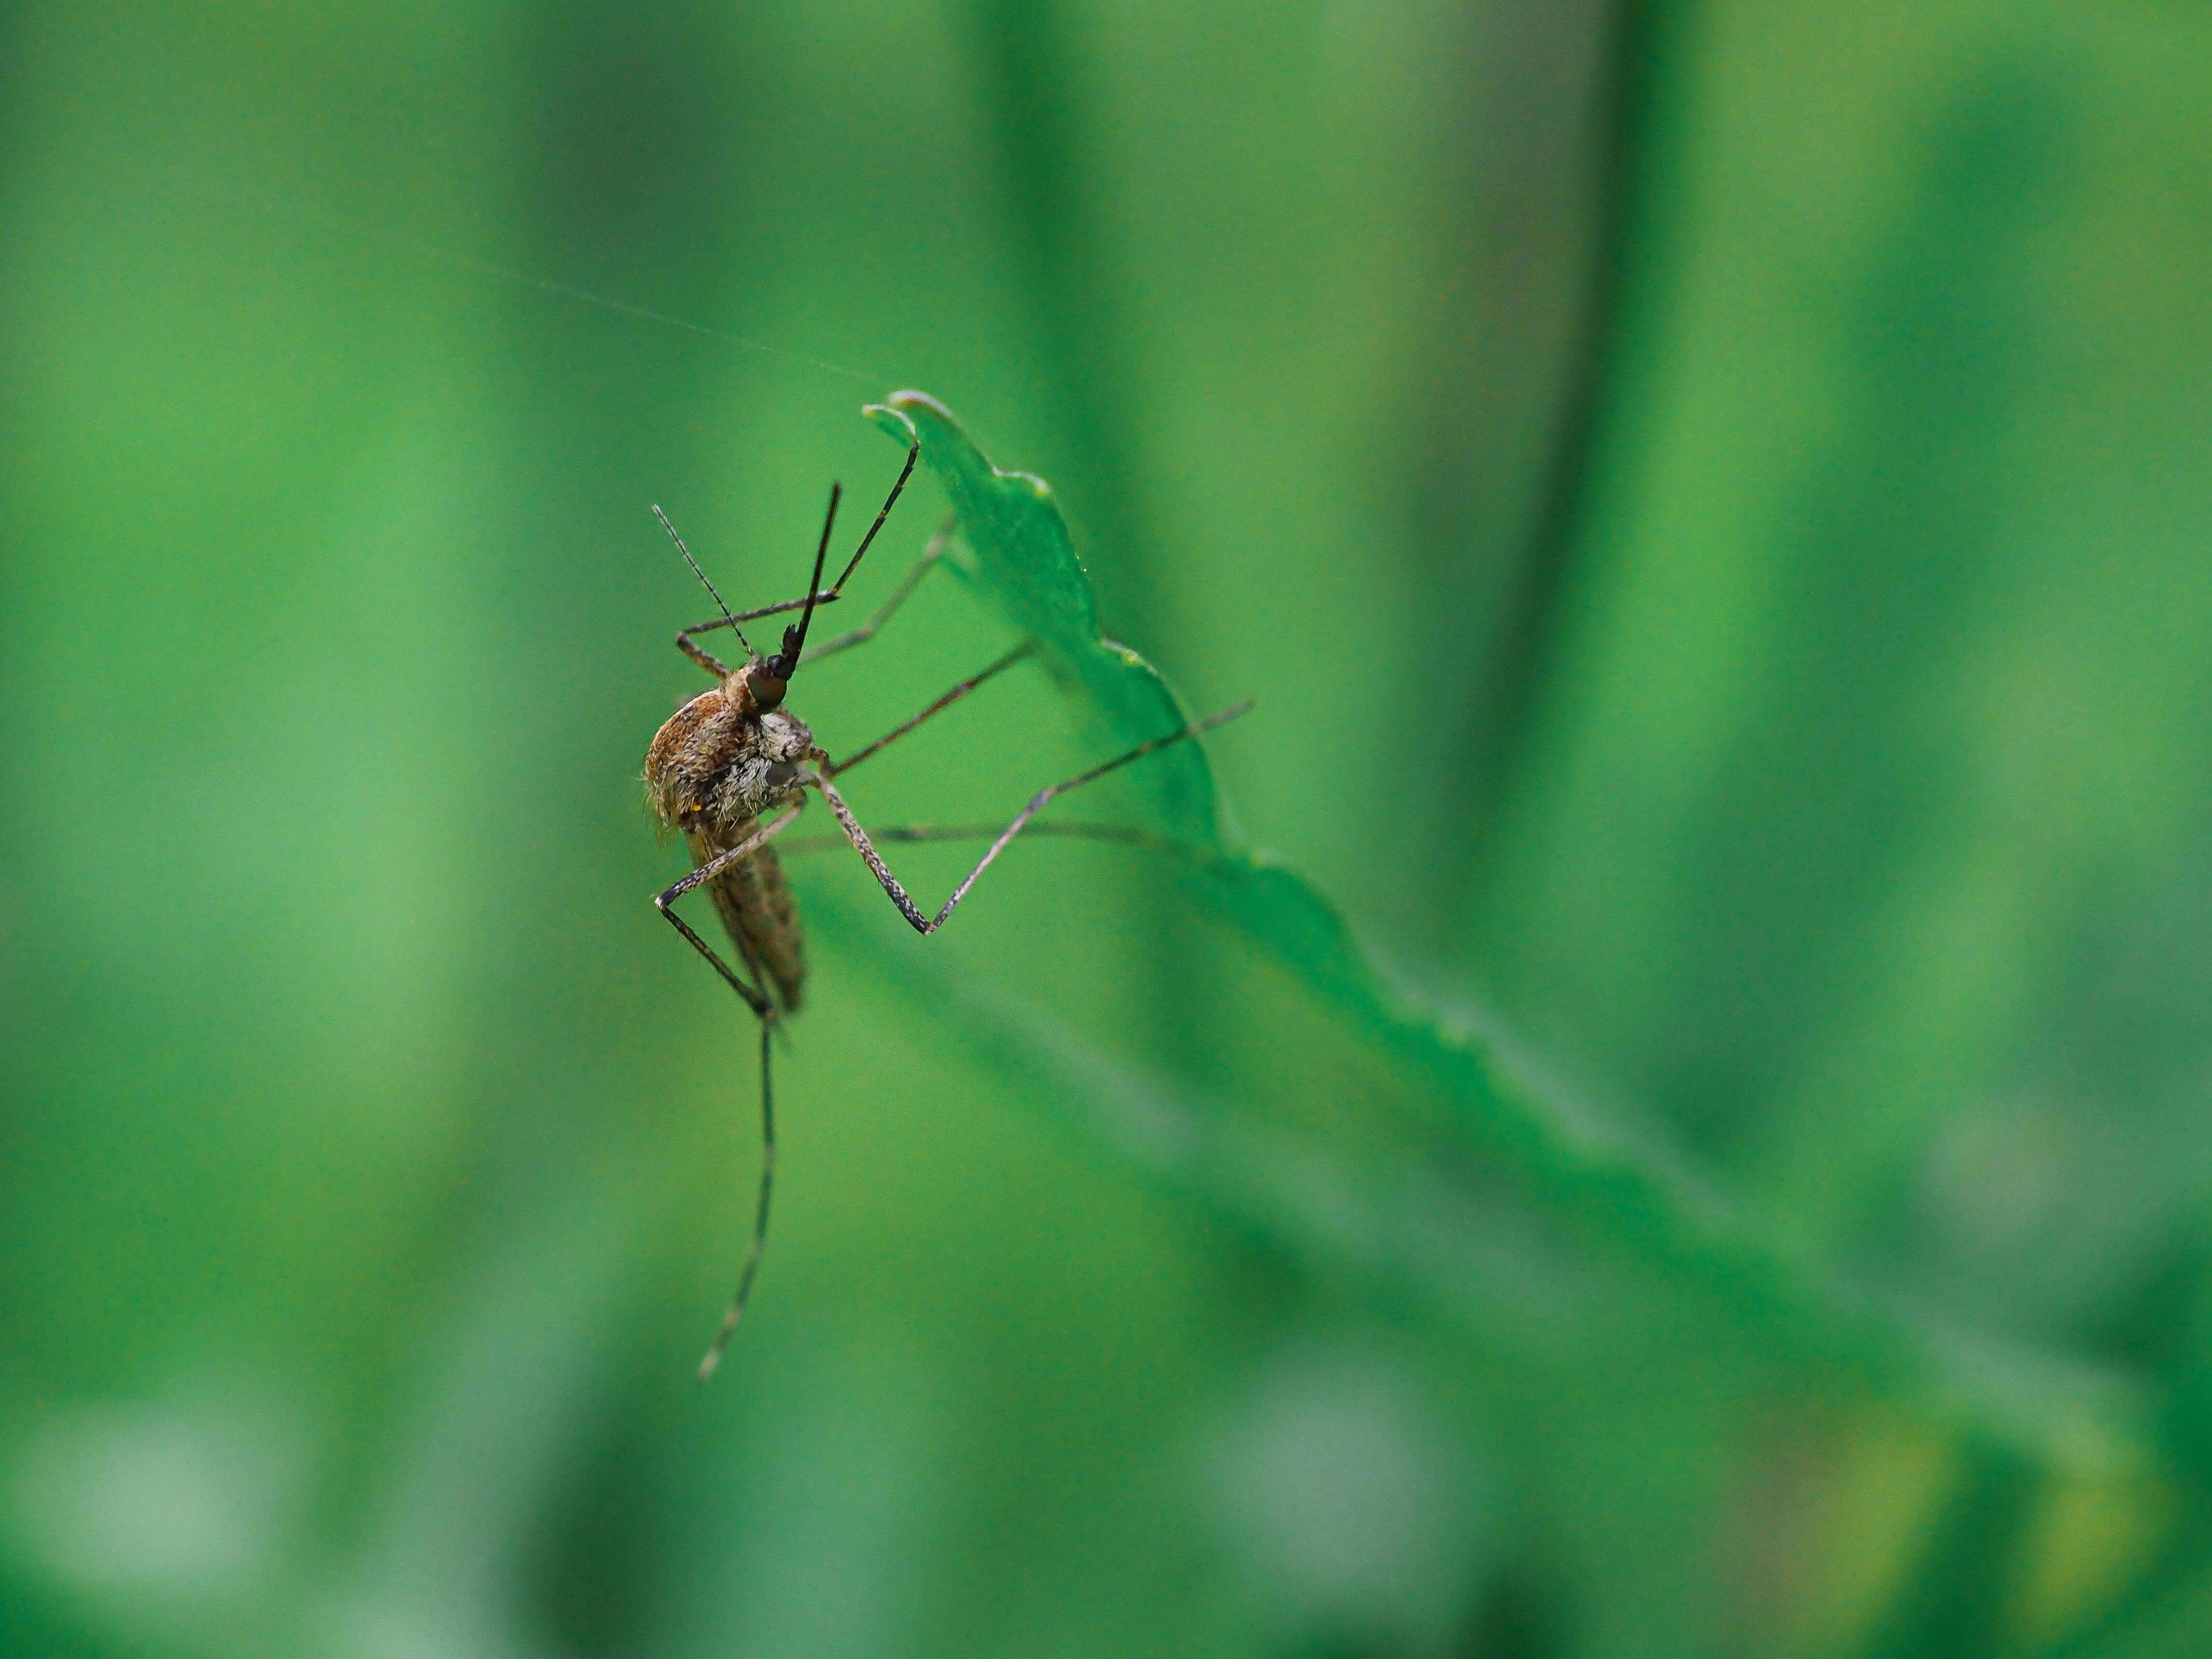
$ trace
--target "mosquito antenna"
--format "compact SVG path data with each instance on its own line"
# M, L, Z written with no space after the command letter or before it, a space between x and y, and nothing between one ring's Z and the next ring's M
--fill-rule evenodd
M850 560L830 590L833 593L840 592L846 580L852 575L881 529L914 471L919 453L919 441L911 444L902 469L871 526Z
M661 507L655 503L651 509L671 537L687 563L704 586L721 611L725 619L750 658L757 656L713 583L690 553L684 540Z
M821 588L821 579L842 493L842 485L833 482L828 507L811 579L806 604L799 625L784 630L781 649L770 661L769 672L775 679L787 680L793 672L803 651L805 639Z

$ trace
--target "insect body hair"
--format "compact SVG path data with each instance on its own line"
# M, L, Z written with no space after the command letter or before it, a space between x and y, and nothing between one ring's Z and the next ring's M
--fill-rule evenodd
M798 792L797 767L812 748L811 733L804 722L781 708L759 709L753 705L741 672L687 703L660 728L647 753L645 769L648 805L664 824L714 842L736 835L739 827Z
M760 709L750 700L740 670L720 686L690 701L662 726L647 753L645 771L648 805L664 826L684 833L696 866L706 866L724 852L743 847L770 811L800 795L797 766L811 750L811 732L795 716L779 708ZM717 911L755 978L764 980L786 1013L799 1007L805 976L804 943L793 901L772 847L763 846L721 866L708 884Z

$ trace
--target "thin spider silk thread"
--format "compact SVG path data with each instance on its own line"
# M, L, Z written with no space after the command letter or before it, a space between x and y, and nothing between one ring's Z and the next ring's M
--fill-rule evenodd
M412 235L384 229L325 208L303 209L297 204L279 204L263 198L263 206L286 217L319 219L352 235L420 258L663 326L685 331L738 348L781 359L878 388L893 384L893 379L685 319L551 278L539 276ZM217 186L218 193L232 198L234 207L241 196L258 196L251 189L227 184Z
M416 239L368 231L364 227L360 232L406 252L514 284L780 358L876 387L890 384L888 378L853 368L818 357L691 321L631 302L516 270Z

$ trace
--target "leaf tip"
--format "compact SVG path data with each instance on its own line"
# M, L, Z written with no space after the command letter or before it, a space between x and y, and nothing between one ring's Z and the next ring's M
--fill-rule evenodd
M897 401L900 398L917 398L922 393L894 393L889 401L866 404L861 410L863 418L902 443L912 445L919 443L920 436L915 423Z
M921 410L949 422L955 420L947 406L930 394L914 389L904 389L890 393L883 406L896 411Z

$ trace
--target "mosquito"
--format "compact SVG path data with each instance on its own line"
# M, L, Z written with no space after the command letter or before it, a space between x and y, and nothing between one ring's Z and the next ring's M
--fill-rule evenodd
M872 639L946 552L954 528L949 519L932 538L921 559L866 623L806 652L809 627L817 607L837 602L886 521L914 470L920 446L914 445L876 518L833 584L821 586L842 489L833 483L807 591L799 598L733 615L661 508L652 509L722 615L678 632L677 647L718 682L683 705L653 738L643 769L649 806L659 819L686 837L694 869L654 897L654 907L720 976L758 1021L763 1154L751 1237L730 1306L697 1370L702 1382L714 1374L745 1310L766 1243L775 1163L770 1040L781 1021L799 1010L806 975L803 932L793 896L771 842L798 818L810 789L818 793L885 895L917 933L927 937L941 927L983 872L1048 803L1131 763L1248 712L1249 701L1146 742L1118 757L1036 792L1006 826L913 826L865 831L833 781L1035 653L1034 641L1019 644L874 741L838 761L815 743L811 729L784 705L802 658L812 664ZM990 846L933 915L921 908L885 863L875 843L988 838ZM674 908L677 900L704 885L744 971L729 964ZM1162 847L1159 839L1115 824L1054 823L1034 826L1038 831ZM763 657L747 639L740 624L798 611L799 621L784 628L779 649ZM695 636L726 627L735 635L746 659L732 669L698 644Z

